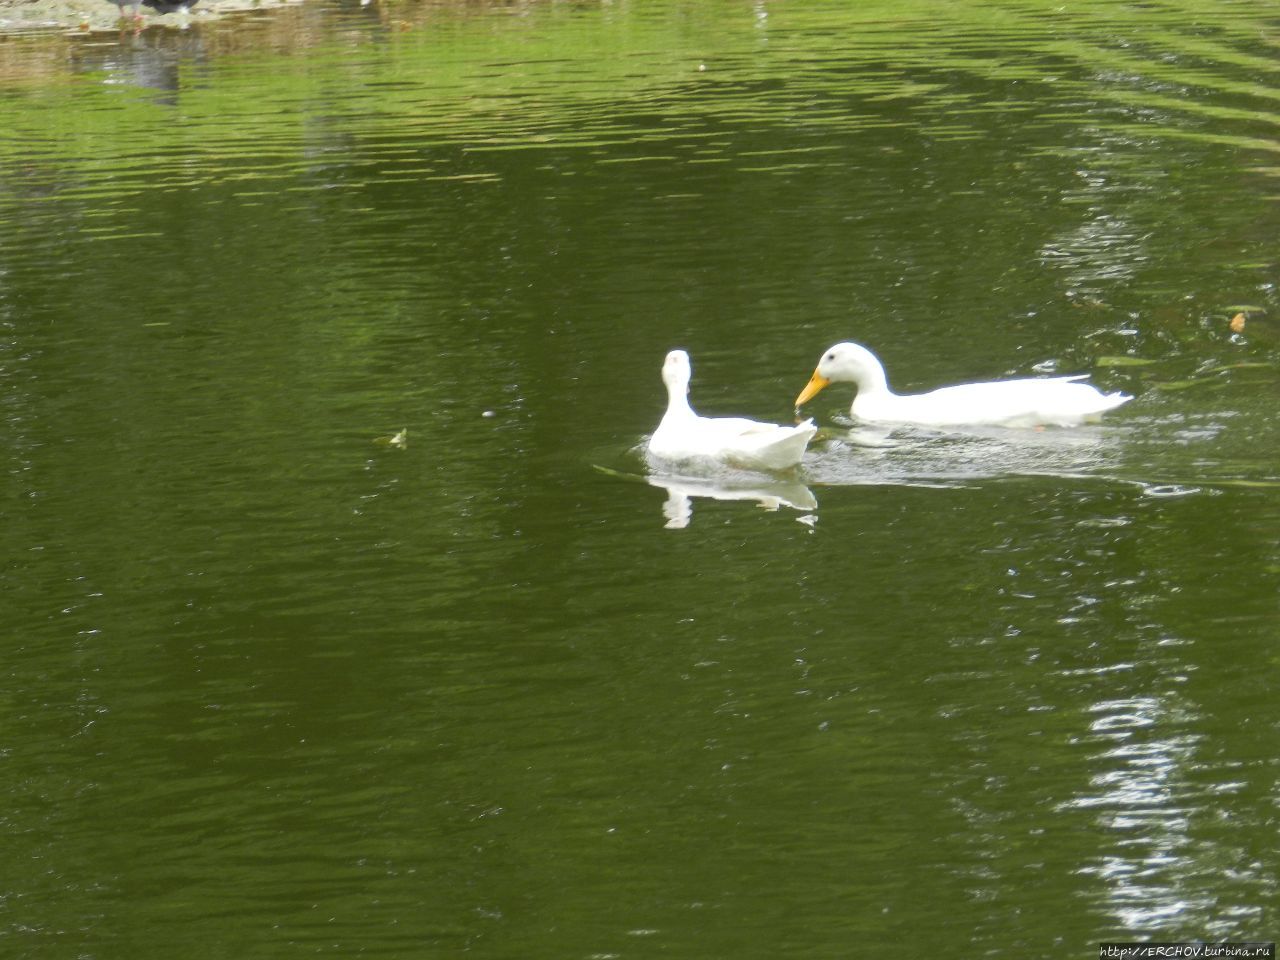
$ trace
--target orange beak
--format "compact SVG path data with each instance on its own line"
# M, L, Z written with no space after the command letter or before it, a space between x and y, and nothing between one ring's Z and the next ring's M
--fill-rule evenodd
M815 371L808 383L796 399L795 406L798 409L809 400L830 384L830 380L822 376Z

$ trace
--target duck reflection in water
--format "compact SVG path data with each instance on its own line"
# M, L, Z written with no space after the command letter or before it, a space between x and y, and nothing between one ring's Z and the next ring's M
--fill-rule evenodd
M763 509L775 511L784 506L807 514L799 520L811 524L815 518L809 511L816 510L818 503L809 488L797 481L747 481L739 482L703 478L650 475L645 478L649 484L667 490L668 497L662 509L667 529L682 529L690 525L693 511L693 499L700 497L725 501L755 501Z

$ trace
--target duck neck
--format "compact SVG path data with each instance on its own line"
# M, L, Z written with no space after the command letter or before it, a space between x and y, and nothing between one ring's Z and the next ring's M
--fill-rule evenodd
M691 419L696 417L688 401L687 394L687 386L677 384L668 389L668 403L666 413L666 419Z
M868 396L893 396L892 392L887 382L887 377L882 365L863 365L857 372L855 380L857 394Z
M663 372L663 380L667 390L668 402L665 418L670 420L691 419L696 417L688 401L689 376L687 369L680 369L678 364L673 365L669 357L668 363Z

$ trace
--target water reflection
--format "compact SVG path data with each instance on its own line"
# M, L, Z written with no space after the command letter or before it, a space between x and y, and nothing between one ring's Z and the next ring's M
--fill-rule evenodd
M808 487L796 481L776 480L728 480L690 477L650 475L646 478L649 484L666 490L669 496L661 508L668 529L683 529L691 524L694 498L705 498L723 501L754 501L765 510L776 511L784 506L797 511L806 512L816 510L818 502ZM812 515L800 518L804 522L812 523Z
M1187 730L1195 719L1184 707L1158 696L1144 695L1103 701L1095 705L1088 739L1104 745L1086 795L1064 804L1062 809L1096 809L1098 828L1116 837L1115 847L1099 855L1097 863L1081 868L1081 874L1095 876L1104 884L1107 908L1124 928L1133 930L1156 929L1192 909L1199 916L1208 905L1186 869L1194 861L1185 773L1194 759L1197 736Z
M177 106L184 75L194 64L199 71L207 69L208 61L207 52L200 28L180 31L122 31L112 42L81 45L73 62L75 73L97 75L105 86L154 91L153 102L169 106Z

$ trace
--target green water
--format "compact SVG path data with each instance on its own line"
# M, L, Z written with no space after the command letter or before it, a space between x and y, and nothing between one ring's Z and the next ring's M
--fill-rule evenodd
M6 560L0 580L0 955L18 957L840 958L875 955L1089 959L1101 940L1275 939L1280 930L1280 652L1280 289L1280 22L1270 1L639 4L303 6L240 22L109 37L9 39L0 94L0 536ZM874 347L903 391L986 377L1079 372L1137 397L1100 425L1074 430L867 433L847 421L848 391L832 387L809 407L825 429L797 475L678 479L652 471L635 449L661 417L663 353L688 348L698 409L784 421L824 347L845 338Z

